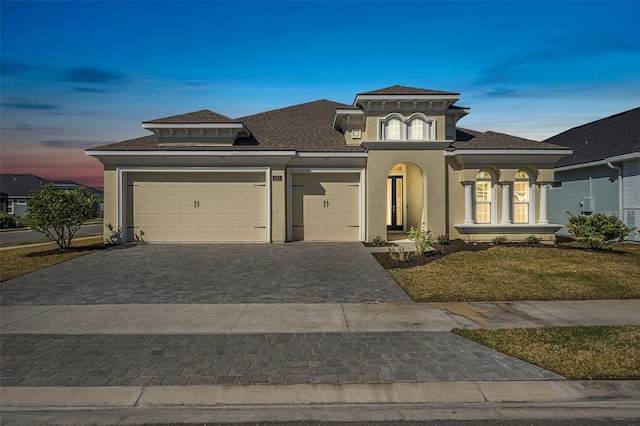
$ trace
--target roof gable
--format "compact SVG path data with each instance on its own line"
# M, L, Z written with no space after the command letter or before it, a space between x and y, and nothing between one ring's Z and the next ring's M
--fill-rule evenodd
M389 87L371 91L366 92L358 93L358 95L459 95L459 93L426 89L398 85L394 85Z
M564 157L556 163L556 167L560 167L604 160L606 158L627 154L640 152L640 107L570 129L546 140L545 142L564 145L573 149L573 154Z
M143 123L156 124L192 124L215 123L226 123L235 122L231 118L214 112L207 109L204 109L199 111L178 115L152 120L143 122Z

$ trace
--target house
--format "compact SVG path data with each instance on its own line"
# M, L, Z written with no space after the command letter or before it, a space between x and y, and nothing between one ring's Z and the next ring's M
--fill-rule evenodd
M608 215L616 215L628 226L640 227L640 107L570 129L545 141L547 143L559 144L573 149L573 154L560 158L555 167L555 181L551 187L549 195L549 202L553 207L549 212L549 219L557 223L567 223L567 211L573 215L602 213ZM640 232L630 234L630 240L640 241ZM562 228L561 233L567 233L566 229Z
M51 183L55 189L71 189L81 185L68 180L50 180L31 174L0 174L0 209L19 218L25 218L27 215L27 200L32 192L37 192L42 184ZM102 190L87 187L86 189L94 195L97 199L102 199ZM96 208L99 212L102 208L102 204L99 202Z
M471 112L469 108L456 106L460 93L399 86L357 94L352 105L320 100L235 119L207 110L142 122L151 135L86 150L86 154L97 158L104 164L105 224L121 230L126 242L144 234L145 241L224 241L284 242L289 241L370 241L377 237L389 238L423 224L436 236L448 233L451 239L488 240L505 235L511 240L521 240L532 234L550 241L561 225L550 223L547 216L547 184L554 181L554 164L571 150L551 143L543 143L494 132L478 132L457 127L457 122Z

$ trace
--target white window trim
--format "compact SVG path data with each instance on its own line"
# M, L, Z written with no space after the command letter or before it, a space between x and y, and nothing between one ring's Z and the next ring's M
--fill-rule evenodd
M535 215L535 183L533 180L531 171L524 169L519 170L519 171L527 173L528 177L528 190L529 194L528 209L528 222L516 222L515 217L516 219L515 206L518 204L526 204L521 202L516 202L515 196L515 192L516 182L518 182L518 178L514 179L511 199L512 207L512 223L516 225L536 224Z
M478 173L482 172L486 172L490 175L491 179L491 193L490 212L490 223L477 223L477 207L478 203L476 198L477 190L476 192L477 173L476 176L476 180L473 181L473 219L475 224L480 225L493 225L497 224L497 218L498 214L497 209L498 204L496 199L497 195L497 186L498 186L496 177L492 171L487 169L480 169ZM482 204L487 204L486 202Z
M398 113L392 113L378 120L378 141L405 141L418 142L433 141L437 140L437 120L428 117L421 113L414 113L407 117L404 116ZM386 124L393 119L396 119L400 121L400 139L386 139ZM410 133L411 125L414 120L421 120L424 124L424 133L427 138L425 139L410 139Z

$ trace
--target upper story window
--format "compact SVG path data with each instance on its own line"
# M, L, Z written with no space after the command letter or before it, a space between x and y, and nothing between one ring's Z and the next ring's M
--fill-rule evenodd
M492 214L491 216L493 197L493 180L491 174L486 171L480 171L476 177L475 197L476 205L476 223L488 224L492 222Z
M384 127L384 140L398 140L402 139L402 135L403 125L402 121L396 118L391 118L385 122Z
M409 140L413 141L436 140L436 121L429 119L421 114L415 114L408 118L405 118L397 114L386 117L381 123L381 140Z
M530 211L531 189L530 177L528 173L524 171L519 171L516 175L516 179L514 183L514 223L528 224L530 220Z
M409 128L408 135L410 140L422 140L429 139L424 136L428 134L427 124L424 120L418 118L414 118L409 124Z

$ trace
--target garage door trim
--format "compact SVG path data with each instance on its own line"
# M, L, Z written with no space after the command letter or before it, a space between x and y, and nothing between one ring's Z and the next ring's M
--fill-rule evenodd
M287 219L286 223L287 237L287 241L292 241L293 235L293 204L292 200L293 194L293 174L300 173L304 174L315 173L327 174L328 173L359 173L359 237L360 241L365 241L365 211L364 207L365 191L365 168L333 168L329 169L321 168L287 168Z
M151 168L131 168L127 167L123 168L119 167L117 170L117 202L118 206L117 213L118 229L123 230L122 235L122 243L127 242L127 210L129 207L126 202L126 187L129 173L224 173L253 173L260 172L265 174L265 211L266 235L265 242L271 242L271 167L244 167L228 168L212 167L204 168L200 167L182 168L163 168L159 167Z

